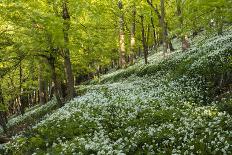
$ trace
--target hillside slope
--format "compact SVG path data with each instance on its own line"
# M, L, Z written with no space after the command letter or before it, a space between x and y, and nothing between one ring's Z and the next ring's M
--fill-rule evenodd
M152 55L150 58L155 59L148 65L144 66L139 63L124 70L120 70L103 76L99 84L95 81L92 81L92 85L82 86L81 88L84 94L68 103L63 107L46 117L29 131L15 137L13 141L5 145L1 153L18 155L31 154L103 154L187 154L232 154L232 116L229 114L232 101L230 98L230 93L232 66L231 55L232 57L232 33L228 32L221 36L213 36L203 41L199 41L188 51L184 53L180 52L172 53L167 59L161 59L161 53Z

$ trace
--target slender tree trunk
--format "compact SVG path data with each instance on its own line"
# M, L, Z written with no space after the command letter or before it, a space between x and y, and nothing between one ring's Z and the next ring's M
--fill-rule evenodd
M50 55L47 57L46 58L50 67L51 71L51 78L54 85L52 86L50 85L51 92L50 95L54 93L54 95L56 98L58 106L62 107L64 104L61 90L61 86L59 82L58 81L56 71L55 63L56 57L55 57L57 54L58 53L58 49L53 47L52 39L52 35L49 33L47 35L47 39L49 44L50 52L49 50Z
M67 95L66 99L69 100L71 100L74 96L74 78L72 70L72 66L70 58L70 51L68 47L69 41L69 36L68 32L70 28L70 17L67 4L68 3L67 0L63 0L63 17L64 21L63 25L64 41L65 48L63 49L64 55L64 64L66 73L67 85Z
M141 47L139 47L138 52L138 57L141 57L142 55Z
M58 81L55 67L55 60L54 56L50 55L49 59L48 57L48 62L50 66L51 70L52 82L53 80L54 86L54 93L57 100L58 105L61 107L64 105L63 100L63 99L61 91L61 87Z
M52 84L51 83L53 82L49 81L48 84L48 101L50 101L51 100L53 96L52 91Z
M130 63L133 64L134 64L134 60L135 48L135 37L136 25L135 21L136 15L136 7L134 2L133 7L132 13L133 19L131 27L131 48L130 59Z
M120 9L121 13L119 21L120 26L119 39L119 47L120 45L119 52L120 57L119 62L120 68L125 68L126 66L126 55L125 40L124 25L124 14L122 13L123 5L122 1L120 0L118 2L118 8Z
M158 18L160 27L161 27L162 31L162 36L163 48L163 52L164 56L165 56L167 52L168 46L169 43L167 37L168 39L168 32L167 25L165 21L165 0L160 0L160 2L161 12L159 12L157 7L154 7L153 3L152 5L152 0L147 0L147 3L152 7Z
M164 56L166 55L168 46L167 35L167 27L165 23L165 0L160 0L161 12L161 23L162 31L163 37L162 35L163 43L163 52Z
M152 11L151 14L151 18L150 18L153 32L153 43L156 49L157 45L157 40L155 39L157 39L155 26L154 22L154 18L152 16ZM152 6L153 4L152 0L148 1L151 3Z
M144 16L142 15L140 16L141 20L141 24L142 28L141 30L142 34L142 40L144 52L144 56L145 64L149 63L148 62L147 58L148 56L148 49L146 36L145 32L144 23Z
M184 26L183 20L184 22L182 11L182 1L180 0L176 0L177 10L177 14L179 18L179 22L181 31L180 37L181 36L182 47L182 51L185 51L190 47L189 42L187 36L188 35L184 35L183 25Z
M6 127L7 122L7 118L6 111L4 109L0 109L0 124L2 127L5 134L7 131L7 125ZM1 82L0 84L0 104L4 106L4 100L2 91Z
M39 82L39 100L40 104L44 104L48 101L46 99L47 93L47 82L44 77L43 74L44 76L44 71L43 69L45 68L45 64L44 66L45 62L43 58L40 60L39 67L39 76L38 74L39 78L38 80Z
M175 51L175 50L171 41L172 40L168 40L168 48L169 48L171 52Z
M156 33L156 31L153 17L151 17L151 22L153 33L153 42L155 49L157 46Z
M19 91L20 91L18 99L20 104L20 109L21 115L24 115L25 111L25 103L23 99L23 95L22 97L23 93L22 84L22 73L23 75L22 71L23 73L22 68L22 60L20 60L19 71L19 83L20 81L19 86Z
M148 54L149 44L150 30L150 25L148 23L147 28L147 35L144 36L146 36L146 40L147 50L147 56Z

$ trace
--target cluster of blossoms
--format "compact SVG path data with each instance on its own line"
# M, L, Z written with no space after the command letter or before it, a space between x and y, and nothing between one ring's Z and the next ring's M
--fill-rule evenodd
M116 154L139 153L147 153L154 154L158 153L171 154L195 154L204 153L209 154L232 153L232 145L230 140L232 137L232 117L228 114L224 112L219 112L215 106L199 106L192 101L191 96L199 101L202 101L201 91L197 86L204 84L199 82L199 79L187 79L187 77L183 77L175 81L170 81L166 78L168 75L162 76L158 73L157 76L149 77L131 77L126 80L111 84L96 85L89 88L85 95L75 99L54 113L48 116L42 121L33 127L36 134L29 138L21 137L17 137L15 141L7 145L9 150L22 150L27 149L36 153L47 152L52 153L75 154Z

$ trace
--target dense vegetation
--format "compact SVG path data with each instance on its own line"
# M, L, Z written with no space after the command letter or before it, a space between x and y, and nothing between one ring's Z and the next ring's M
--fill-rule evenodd
M0 5L0 116L0 154L22 155L27 154L184 154L232 154L232 92L232 41L231 14L232 0L201 0L197 1L183 0L120 0L116 1L100 0L49 0L21 1L1 0Z

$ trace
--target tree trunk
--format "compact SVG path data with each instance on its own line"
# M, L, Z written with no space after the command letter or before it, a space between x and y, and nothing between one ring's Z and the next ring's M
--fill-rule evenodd
M150 25L148 23L147 28L147 35L144 36L146 36L146 40L147 50L147 57L148 55L149 43L150 29Z
M58 105L61 107L64 105L63 100L63 98L61 94L62 94L61 91L60 85L58 81L56 72L55 67L55 60L54 56L50 55L49 59L48 57L48 62L50 66L51 70L52 82L53 80L54 86L54 93L57 100Z
M133 19L131 27L131 48L130 59L130 63L133 64L134 64L134 60L135 48L135 37L136 25L135 21L136 15L136 7L134 2L133 7L132 13Z
M20 100L21 104L20 109L22 115L26 114L25 113L25 111L28 101L28 97L26 93L21 93L20 96Z
M125 42L124 24L124 16L122 12L123 6L123 4L121 0L119 0L118 3L118 8L120 9L121 13L119 21L120 26L119 39L119 47L120 45L119 51L119 55L120 57L119 62L120 68L125 68L126 66L126 59L125 61L126 57L125 59L126 55Z
M3 144L9 142L11 139L5 136L0 136L0 144Z
M182 47L182 51L183 51L187 50L190 46L186 35L184 35L183 24L184 24L183 21L182 6L182 1L180 0L176 0L177 10L177 14L179 18L179 22L181 31L180 37L181 36Z
M155 26L154 22L154 18L152 16L152 11L151 13L151 18L150 18L153 32L153 45L155 48L159 45L157 45L157 40L155 39L157 39ZM153 4L152 0L150 2L152 6Z
M186 51L190 46L187 35L185 36L183 36L182 39L182 51Z
M167 25L165 21L165 0L160 0L160 2L161 12L159 12L157 7L154 7L153 3L152 5L152 0L147 0L147 3L152 7L158 18L160 27L161 27L162 31L162 35L163 49L163 55L165 56L167 52L168 46L168 42L167 37L168 39L168 34Z
M147 58L148 56L148 49L146 36L145 32L144 23L144 16L142 15L140 16L141 20L141 24L142 28L141 30L142 34L142 40L144 52L144 56L145 64L149 63L148 62Z
M52 84L51 83L53 82L49 81L48 86L48 100L50 101L52 98L54 94L52 92Z
M4 109L0 109L0 124L2 127L5 134L7 131L7 125L6 127L7 121L7 117L6 113ZM0 104L4 106L4 100L1 86L1 82L0 84Z
M47 82L44 77L43 74L44 76L44 72L43 70L45 66L44 65L45 63L43 59L40 61L39 68L39 76L38 74L39 78L38 80L39 82L39 102L40 104L44 104L48 101L46 99L47 93Z
M66 73L67 85L67 93L66 100L71 100L74 96L74 78L72 70L72 66L70 58L70 51L68 47L69 41L69 36L68 32L70 28L70 17L67 4L67 0L64 0L63 3L63 17L64 21L63 25L64 41L64 46L65 46L63 50L64 54L64 64Z
M153 33L153 44L156 49L157 46L156 33L154 21L152 16L151 18L151 22Z
M174 50L175 50L171 41L170 39L168 42L168 47L172 53Z
M22 86L22 73L23 75L22 70L22 60L20 60L19 69L19 83L20 81L19 86L19 93L20 91L18 98L19 103L20 107L20 111L21 115L24 115L25 111L25 103L22 99L22 95L23 91Z
M162 35L163 43L163 55L165 56L167 52L168 45L167 36L167 26L165 22L165 0L160 0L161 12L161 18L160 22L161 20L162 33L163 37Z

